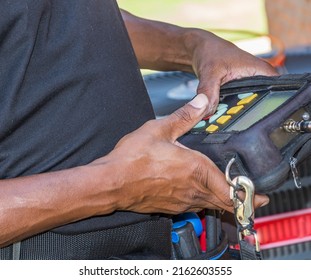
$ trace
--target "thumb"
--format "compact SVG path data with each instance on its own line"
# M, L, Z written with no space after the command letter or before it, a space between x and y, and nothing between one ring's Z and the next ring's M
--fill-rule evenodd
M187 132L197 124L205 115L208 108L208 104L209 104L207 96L203 94L199 94L188 103L167 117L161 120L162 124L162 128L165 134L173 141L174 141L181 136Z

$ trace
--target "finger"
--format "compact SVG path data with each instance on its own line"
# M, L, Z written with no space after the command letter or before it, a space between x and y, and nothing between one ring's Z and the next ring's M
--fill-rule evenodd
M254 207L255 209L261 207L262 207L268 204L269 202L269 197L267 195L257 194L256 194L254 198L254 203L253 201ZM245 193L243 191L239 191L238 194L239 197L243 202L245 198Z
M257 208L265 206L269 203L269 197L266 195L262 195L256 194L258 195L255 195L254 203L254 207Z
M208 97L209 103L209 105L206 112L206 115L210 115L214 113L215 113L217 106L219 102L220 81L219 79L215 79L211 76L208 78L201 78L197 89L197 93L200 94L204 94Z
M272 76L276 76L280 75L274 65L274 61L267 59L261 58L261 59L265 64L265 66L261 67L256 73L256 75L263 75Z
M174 142L178 138L183 135L196 125L204 117L208 104L208 99L204 94L199 94L187 104L177 110L173 113L167 117L160 120L161 125L161 129L167 136L170 140Z

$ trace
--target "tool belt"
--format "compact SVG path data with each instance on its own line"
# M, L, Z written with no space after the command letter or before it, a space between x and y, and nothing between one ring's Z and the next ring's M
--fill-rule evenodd
M223 230L220 211L214 210L209 210L205 209L197 213L185 213L173 217L172 238L172 243L173 247L172 254L172 259L181 260L206 260L229 259L240 259L239 253L235 250L229 247L229 241L227 233Z
M51 232L47 232L37 235L1 249L0 250L0 260L10 260L14 259L29 260L92 260L115 259L169 259L171 255L171 219L159 218L135 224L109 229L83 233L71 234L62 234Z

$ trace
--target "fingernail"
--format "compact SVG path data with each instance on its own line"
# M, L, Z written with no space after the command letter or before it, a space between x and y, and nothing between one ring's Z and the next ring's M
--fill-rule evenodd
M194 97L196 98L194 98L188 103L192 106L198 109L206 108L207 107L209 102L207 96L204 94L199 94Z

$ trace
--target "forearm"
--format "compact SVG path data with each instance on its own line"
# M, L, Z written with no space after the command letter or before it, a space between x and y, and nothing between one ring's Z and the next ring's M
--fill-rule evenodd
M0 247L61 225L66 224L81 219L96 215L110 213L117 209L117 197L115 193L115 187L111 179L112 172L108 165L99 169L95 164L66 170L12 179L5 179L0 181Z
M133 15L125 11L121 11L136 55L141 68L145 68L157 70L173 70L192 71L192 46L191 39L195 38L195 34L198 30L190 28L182 28L178 26L166 23L140 18Z

